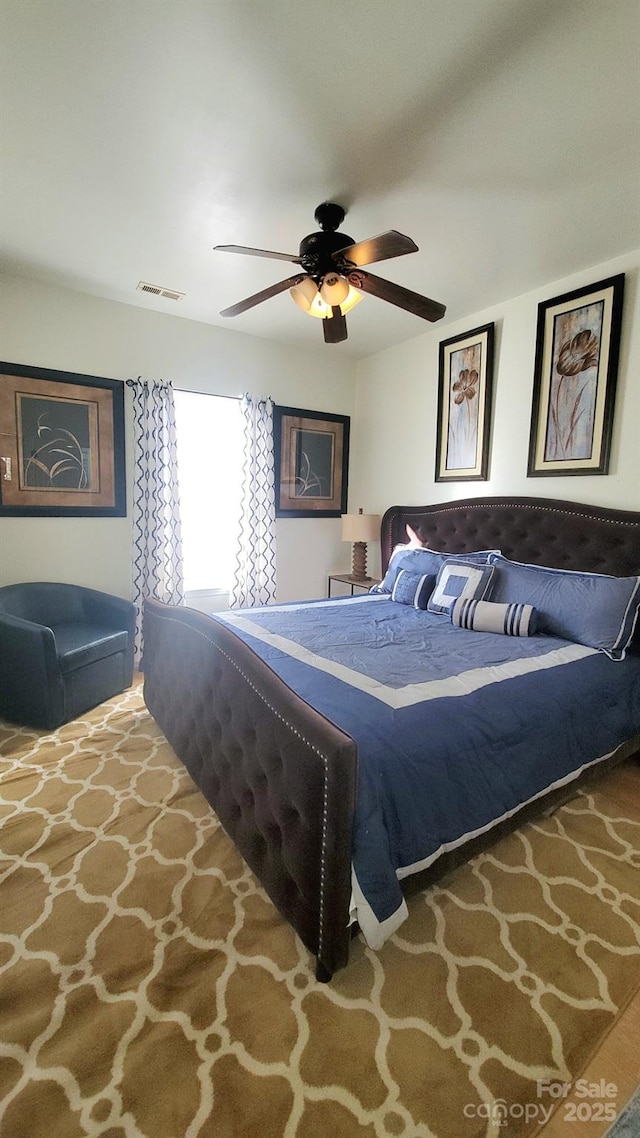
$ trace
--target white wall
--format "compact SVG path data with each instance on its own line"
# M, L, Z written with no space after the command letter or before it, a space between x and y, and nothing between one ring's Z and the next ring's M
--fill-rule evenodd
M124 380L137 376L170 379L176 388L237 396L246 391L273 398L276 403L352 416L355 384L355 363L337 355L329 357L323 344L312 351L298 350L219 328L22 279L0 276L1 357L4 361ZM128 518L0 518L0 585L23 580L52 579L89 585L127 597L131 595L131 522L132 450L130 405L126 388ZM278 524L278 597L283 600L325 596L328 570L348 567L349 552L340 539L339 519L279 519Z
M426 333L358 363L356 407L353 425L353 459L350 477L350 499L369 512L383 512L390 504L424 504L475 496L518 495L559 498L626 509L640 509L640 297L638 288L639 250L453 323L436 325ZM527 470L538 303L621 272L626 273L620 357L609 475L527 478ZM435 482L435 462L439 341L493 321L496 325L493 422L488 481L443 483ZM378 569L377 550L371 550L370 571Z
M392 503L421 504L479 495L518 494L566 499L640 510L640 249L453 323L438 325L400 345L360 362L357 367L337 355L328 357L323 344L314 352L300 351L238 333L17 278L0 277L1 356L5 361L123 379L133 376L171 379L176 387L236 396L248 389L282 404L352 415L349 508L381 513ZM538 302L620 272L626 273L621 349L610 468L608 476L530 478L526 477ZM434 479L439 341L491 321L496 323L496 357L490 469L488 482L436 483ZM75 581L130 596L130 513L125 519L0 518L0 584L39 578ZM340 540L338 519L280 519L278 523L278 597L283 600L323 596L329 569L348 569L351 551ZM131 495L131 426L128 420L128 500ZM368 571L378 571L378 548L369 547Z

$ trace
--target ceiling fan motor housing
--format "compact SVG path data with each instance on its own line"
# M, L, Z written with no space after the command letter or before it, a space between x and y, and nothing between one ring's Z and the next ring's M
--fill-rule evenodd
M333 258L333 254L355 243L353 238L342 233L317 231L304 237L299 246L299 254L302 265L306 272L313 276L323 277L326 273L340 271L339 260L337 263Z
M318 206L314 213L314 218L322 230L329 230L333 231L337 229L344 219L346 212L342 206L336 203L325 201Z

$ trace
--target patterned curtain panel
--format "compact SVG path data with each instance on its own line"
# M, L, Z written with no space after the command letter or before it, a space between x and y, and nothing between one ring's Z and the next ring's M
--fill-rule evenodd
M244 456L242 482L241 524L234 580L230 601L230 607L242 607L267 604L275 600L276 590L275 485L273 435L273 405L271 400L259 400L245 394L241 402L244 427Z
M134 486L132 564L133 599L138 611L136 630L136 660L140 661L142 654L142 601L148 596L170 604L184 604L183 564L177 465L175 412L173 390L170 383L145 381L139 379L126 381L133 393L134 421Z

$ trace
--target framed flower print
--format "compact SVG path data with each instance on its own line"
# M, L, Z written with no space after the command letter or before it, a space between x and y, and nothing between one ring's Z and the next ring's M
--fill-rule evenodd
M494 355L494 324L491 323L441 342L439 348L439 383L435 478L436 482L487 480L488 474Z
M624 273L585 288L562 295L539 305L537 331L532 416L529 453L528 476L552 476L608 473L609 465L619 350L624 284Z

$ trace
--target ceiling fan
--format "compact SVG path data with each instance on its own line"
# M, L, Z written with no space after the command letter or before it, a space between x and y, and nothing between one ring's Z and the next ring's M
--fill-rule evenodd
M370 239L355 243L353 238L336 232L345 217L345 210L339 204L325 202L317 207L314 216L321 230L304 237L300 244L298 256L234 245L217 245L214 250L288 261L301 267L304 272L287 278L221 311L223 317L236 316L288 289L296 303L308 314L322 319L325 343L337 343L347 339L346 313L368 293L432 322L442 318L446 310L444 305L363 270L362 266L418 251L418 246L409 238L393 229Z

